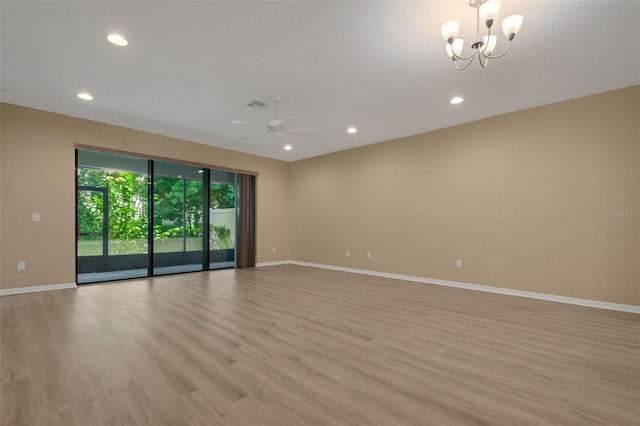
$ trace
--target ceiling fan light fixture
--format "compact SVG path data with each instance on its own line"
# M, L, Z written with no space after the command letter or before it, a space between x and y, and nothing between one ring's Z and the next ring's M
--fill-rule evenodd
M265 125L237 120L232 120L232 124L237 124L250 126L262 129L261 133L254 135L272 135L278 137L289 135L298 134L304 136L311 136L322 137L321 133L304 130L299 130L291 127L291 126L301 122L301 119L292 115L284 119L278 119L278 105L281 100L281 95L272 95L270 99L273 101L274 113L274 117ZM244 140L253 136L245 136L237 140ZM287 150L291 149L290 144L289 147Z
M349 127L347 130L348 133L352 134L357 132L357 128L353 127Z
M454 97L450 100L450 103L456 105L454 104L459 104L463 102L465 100L462 97L458 96Z
M93 96L90 94L86 92L81 92L77 94L77 97L83 100L87 100L88 101L93 100Z
M288 144L284 146L284 150L290 151L291 149L292 151L292 146Z

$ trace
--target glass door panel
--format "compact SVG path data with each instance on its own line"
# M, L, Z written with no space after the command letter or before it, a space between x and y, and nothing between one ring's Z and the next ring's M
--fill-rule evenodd
M107 182L109 190L108 216L109 234L108 254L113 256L122 255L142 255L148 252L147 232L148 222L148 178L146 174L139 174L130 172L116 171L110 170L107 174Z
M203 174L199 168L171 163L155 162L153 179L154 199L153 211L154 216L153 229L154 257L153 261L154 269L153 274L156 275L203 270L203 202Z
M209 269L215 269L235 267L236 216L236 174L231 172L226 172L210 170L209 195L210 200L209 217Z
M146 239L148 223L148 160L89 151L78 150L77 169L77 283L86 283L131 278L148 276L148 252Z
M77 197L78 218L77 229L77 256L101 256L106 252L105 245L107 241L105 225L106 207L104 200L105 188L89 187L84 186L78 188Z

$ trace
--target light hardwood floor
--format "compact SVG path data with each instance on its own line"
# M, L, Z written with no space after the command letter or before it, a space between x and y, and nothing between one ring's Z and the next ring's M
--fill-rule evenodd
M110 425L114 424L181 425L349 425L353 424L418 425L636 425L640 424L640 319L637 315L291 265L238 270L226 270L88 286L75 289L1 297L1 425Z

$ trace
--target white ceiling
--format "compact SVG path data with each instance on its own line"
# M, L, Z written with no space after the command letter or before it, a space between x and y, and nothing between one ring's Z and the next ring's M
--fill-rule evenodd
M324 1L275 2L153 1L119 2L79 1L1 1L0 88L14 92L12 96L2 95L3 102L114 124L278 159L292 161L446 127L501 114L619 88L640 84L640 1L503 1L499 19L515 13L524 14L524 24L509 53L482 70L477 63L464 71L456 71L446 53L439 26L448 19L460 19L465 43L475 36L475 11L463 0L411 2L383 1L328 2ZM267 101L275 92L282 95L278 116L296 115L304 120L296 128L322 132L323 138L288 136L286 142L267 135L237 141L259 129L231 124L232 119L265 123L273 116L273 109L255 110L245 105L254 100ZM124 49L111 45L105 38L111 32L123 33L130 42ZM86 90L96 97L92 102L81 101L75 94ZM448 104L453 95L463 95L465 102L456 106ZM347 127L354 125L360 130L355 135L346 134ZM499 50L506 43L499 27ZM283 151L285 142L293 145L293 151Z

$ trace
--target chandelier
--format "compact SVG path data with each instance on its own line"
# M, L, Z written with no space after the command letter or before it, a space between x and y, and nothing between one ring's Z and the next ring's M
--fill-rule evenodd
M509 51L512 41L522 25L523 15L512 15L506 18L502 22L502 29L509 43L506 48L502 53L495 55L494 51L497 41L497 37L491 33L491 29L500 9L500 2L497 0L469 0L469 6L476 8L476 39L471 45L472 51L470 55L466 56L461 56L464 43L462 39L457 38L460 27L459 21L455 20L451 20L444 23L441 28L442 35L447 42L446 47L446 51L453 61L456 69L461 70L466 69L473 61L477 55L482 68L486 68L490 59L494 59L502 57ZM481 37L480 34L480 25L481 21L487 28L487 34ZM461 67L459 63L463 64Z

